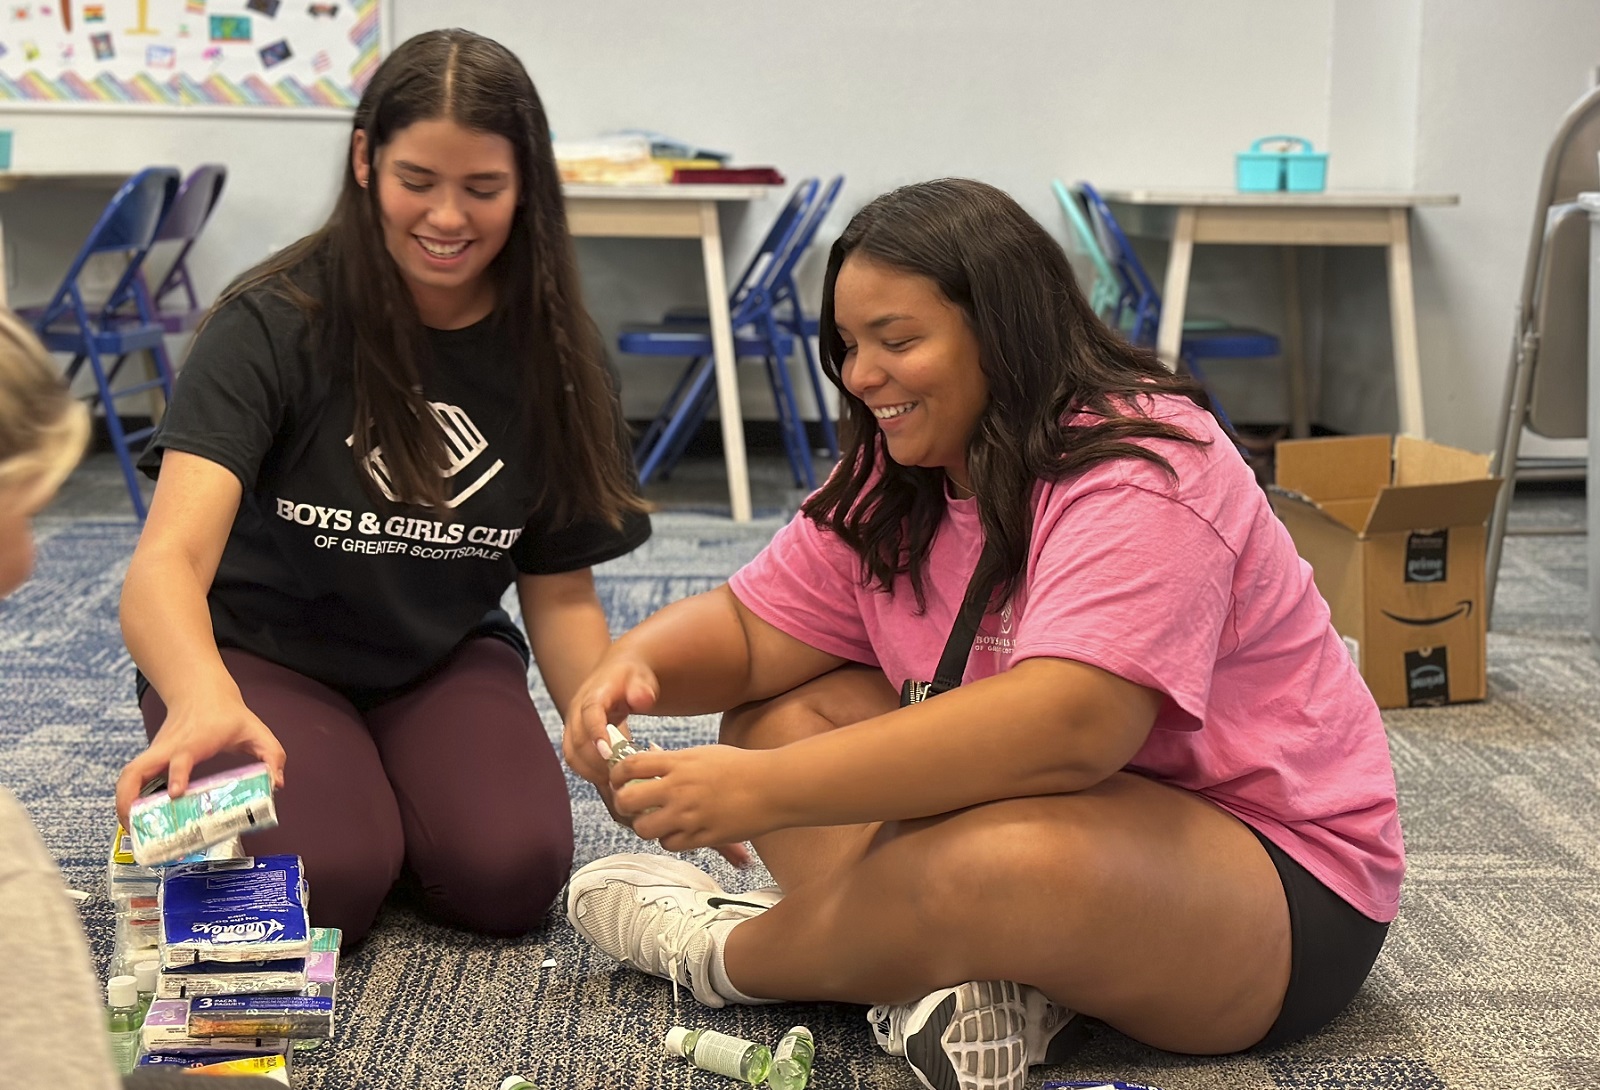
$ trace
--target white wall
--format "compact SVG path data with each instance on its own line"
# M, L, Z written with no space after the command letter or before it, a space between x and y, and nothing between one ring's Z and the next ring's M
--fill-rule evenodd
M1413 189L1423 0L1338 0L1335 6L1333 46L1330 57L1330 185L1339 188ZM1304 296L1313 302L1306 331L1316 421L1344 432L1391 431L1398 423L1388 316L1386 259L1381 250L1329 248L1304 252L1299 259L1308 285ZM1427 231L1434 209L1416 211L1417 235Z
M1489 0L1424 0L1415 180L1421 189L1447 189L1461 194L1461 206L1429 216L1417 244L1419 332L1423 349L1424 387L1430 430L1443 440L1486 450L1492 447L1526 250L1534 219L1533 203L1550 139L1567 108L1590 87L1600 55L1600 5L1590 0L1540 0L1510 4ZM1529 443L1527 454L1574 450L1574 444Z
M498 38L519 52L535 78L559 136L576 138L623 127L651 128L735 153L741 162L778 164L791 179L844 172L848 185L822 235L829 240L861 204L897 184L943 175L974 176L1006 188L1061 238L1065 224L1048 187L1051 177L1116 184L1227 184L1234 151L1265 132L1289 130L1326 140L1331 2L1283 4L1267 0L1212 0L1204 4L1018 0L976 5L947 0L884 4L815 0L804 13L722 0L609 0L605 3L518 5L482 0L439 5L402 0L398 38L446 20ZM665 305L701 298L698 252L686 243L581 242L590 304L604 327L658 315ZM1281 325L1275 277L1255 274L1269 254L1202 253L1193 305ZM670 370L658 363L623 364L630 412L649 411L663 395ZM736 224L735 259L749 251L776 210L776 199ZM757 368L748 368L742 392L748 415L771 416L770 399ZM826 250L820 245L801 271L814 296ZM1278 388L1265 384L1270 405Z
M523 57L544 97L558 136L576 138L619 127L648 127L733 151L742 163L774 163L792 178L846 172L849 183L824 232L824 243L863 202L898 183L951 173L975 176L1007 188L1060 238L1066 234L1048 187L1052 177L1116 185L1231 185L1233 153L1259 134L1292 131L1330 148L1333 185L1413 185L1462 193L1462 207L1422 213L1417 240L1426 407L1435 436L1485 450L1491 441L1512 306L1544 141L1600 56L1600 6L1589 0L1301 0L1209 0L1205 3L1083 0L905 0L892 4L816 0L802 11L718 0L543 0L395 0L394 40L437 26L460 25L501 39ZM152 161L229 163L230 187L195 263L203 286L213 290L272 247L316 227L329 206L349 123L302 118L241 119L0 111L0 124L17 130L16 168L132 169ZM1346 430L1381 430L1394 425L1383 264L1376 252L1332 251L1321 265L1305 260L1311 298L1321 273L1327 332L1312 346L1323 376L1322 420ZM690 243L583 240L579 248L590 305L606 330L703 296L697 248ZM1269 250L1246 247L1199 250L1190 307L1281 330L1280 266ZM1254 366L1214 372L1225 401L1239 418L1282 417L1280 384ZM45 264L27 235L49 221L2 197L26 289ZM629 413L646 415L664 391L664 365L623 361ZM776 198L725 220L735 271L778 207ZM759 368L743 376L747 416L772 415ZM815 296L823 246L801 270ZM1161 247L1142 250L1160 276Z

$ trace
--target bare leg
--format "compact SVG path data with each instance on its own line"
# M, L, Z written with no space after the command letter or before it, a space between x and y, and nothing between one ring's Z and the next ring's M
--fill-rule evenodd
M893 1004L968 980L1006 979L1036 986L1056 1001L1157 1047L1188 1053L1223 1053L1251 1046L1265 1034L1280 1010L1291 967L1289 917L1282 886L1270 859L1246 825L1194 794L1121 772L1093 788L1076 794L999 801L930 819L884 826L858 860L839 859L830 881L803 881L774 908L733 928L723 949L728 978L748 996Z
M719 739L722 743L748 749L776 748L887 712L897 706L898 697L881 671L861 666L844 666L772 699L735 708L723 716ZM878 829L878 823L861 825L784 829L756 838L754 845L760 857L786 895L812 879L829 877L842 866L861 860Z

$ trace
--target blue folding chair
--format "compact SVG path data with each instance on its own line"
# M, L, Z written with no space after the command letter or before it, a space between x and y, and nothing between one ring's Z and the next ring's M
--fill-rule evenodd
M831 180L816 203L785 257L778 274L773 305L787 308L779 324L799 338L815 400L825 445L830 457L837 458L840 452L835 426L827 407L825 395L825 376L811 342L819 333L819 319L804 310L794 276L798 263L813 244L822 223L831 210L844 184L845 176L841 173Z
M795 401L786 361L794 350L793 337L778 326L772 299L785 254L800 230L817 194L817 180L805 179L796 188L732 290L729 304L737 358L762 357L773 393L785 450L797 484L815 485L809 445ZM637 355L687 357L691 359L660 411L634 449L642 484L673 464L714 399L714 363L710 329L684 322L667 322L651 325L626 325L617 338L620 352Z
M1093 186L1080 182L1076 188L1082 194L1108 258L1119 271L1127 286L1121 326L1133 343L1148 347L1155 346L1160 318L1161 298L1112 212ZM1214 411L1231 427L1231 422L1221 404L1207 384L1200 364L1200 360L1269 358L1281 356L1280 340L1275 335L1251 328L1226 326L1218 328L1192 329L1186 326L1180 339L1179 364L1208 390Z
M219 199L227 177L227 168L220 164L204 164L194 170L183 182L160 224L152 243L157 246L168 243L179 244L170 265L158 286L150 295L156 316L170 335L193 331L206 309L199 302L187 264L188 256Z
M1077 197L1058 179L1052 181L1052 189L1070 224L1078 249L1090 258L1096 273L1089 295L1090 306L1101 319L1111 325L1117 326L1130 301L1126 282L1112 265L1095 235Z
M1052 188L1070 224L1077 249L1090 258L1095 274L1089 297L1091 307L1102 320L1116 329L1131 321L1135 291L1131 280L1112 264L1096 230L1082 206L1080 197L1058 179L1052 182ZM1214 330L1228 327L1228 323L1215 318L1185 315L1183 326L1185 331Z
M804 310L794 275L797 265L812 245L823 221L831 210L844 183L844 175L838 175L831 180L806 216L804 223L793 238L775 273L772 300L780 329L798 338L818 412L823 441L829 456L836 459L840 452L835 424L829 411L825 393L826 378L811 343L818 334L818 318ZM711 397L702 398L696 417L681 433L678 447L667 452L663 465L668 469L676 463L688 441L709 412ZM667 323L708 328L708 320L704 309L676 308L667 313Z
M162 218L178 190L179 173L171 167L152 167L135 174L112 197L47 305L17 311L31 324L49 351L74 354L64 376L70 384L87 360L97 387L88 400L103 407L108 432L121 466L137 517L142 521L147 512L129 447L154 434L155 426L125 432L115 408L116 401L159 388L168 399L172 392L172 368L164 345L165 329L155 314L150 295L139 274ZM89 260L101 255L116 255L126 260L121 276L102 302L86 298L80 279ZM157 377L113 391L113 385L125 361L133 354L147 350L155 360Z

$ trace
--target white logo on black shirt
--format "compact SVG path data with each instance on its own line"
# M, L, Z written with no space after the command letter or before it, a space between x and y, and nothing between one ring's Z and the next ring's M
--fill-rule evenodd
M444 435L448 462L440 472L445 479L458 478L481 459L485 461L489 448L488 442L463 408L440 402L430 402L429 406ZM459 484L453 497L446 501L445 507L456 508L477 492L503 468L503 461L495 459L492 465L484 468L464 487ZM392 489L389 471L383 460L381 447L376 447L364 460L366 470L383 495L391 501L399 501ZM353 446L354 434L346 439L347 445Z

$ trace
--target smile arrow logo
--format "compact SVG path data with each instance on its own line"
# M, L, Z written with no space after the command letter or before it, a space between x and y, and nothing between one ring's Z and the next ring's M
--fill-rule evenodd
M1443 623L1461 616L1470 616L1473 606L1471 600L1461 600L1455 609L1443 615L1430 618L1410 618L1397 615L1386 610L1381 611L1386 618L1399 623L1414 626L1429 626Z

